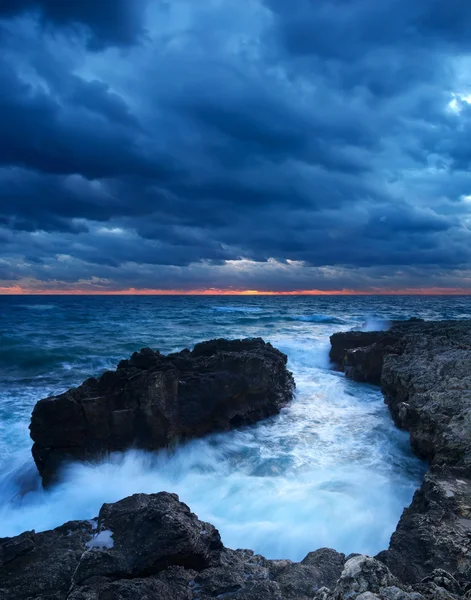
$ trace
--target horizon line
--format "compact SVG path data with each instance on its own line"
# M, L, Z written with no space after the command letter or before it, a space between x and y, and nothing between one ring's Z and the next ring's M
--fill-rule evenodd
M422 288L403 288L392 290L382 290L375 287L368 290L353 290L349 289L335 290L290 290L286 291L260 290L231 290L214 288L186 290L142 289L130 288L122 290L90 290L77 288L69 289L26 289L19 286L10 286L8 287L0 287L0 295L7 296L137 296L369 296L373 295L380 296L397 296L401 295L416 296L450 296L471 295L471 289L461 288L440 288L436 287Z

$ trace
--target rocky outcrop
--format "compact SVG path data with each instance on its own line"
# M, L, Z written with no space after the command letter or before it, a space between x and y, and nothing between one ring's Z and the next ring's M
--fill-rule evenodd
M410 506L406 508L392 537L389 549L377 556L386 563L392 572L404 581L416 583L429 576L438 569L444 570L464 586L471 581L471 321L418 322L412 321L394 325L387 332L348 332L337 334L331 338L336 349L333 357L352 379L381 384L386 402L397 425L409 431L413 450L432 465Z
M452 574L462 585L471 584L471 480L458 476L445 467L433 467L425 476L423 484L415 494L411 505L405 509L396 529L392 536L389 549L378 556L404 581L417 582L428 576L436 569L442 569Z
M389 600L456 599L464 594L463 586L446 571L436 571L417 586L408 586L395 577L383 563L369 557L359 555L348 557L327 548L309 553L300 564L285 560L268 560L248 550L231 550L223 546L218 532L212 525L200 521L176 495L163 492L154 495L137 494L113 504L104 504L95 520L70 522L54 530L41 533L27 532L14 538L0 539L0 600L210 600L216 598L227 600L330 600L379 598Z
M349 331L345 332L334 333L330 338L331 347L329 355L332 362L342 368L344 363L344 360L348 350L371 346L377 342L382 341L386 333L382 331L361 332L363 331Z
M147 348L120 362L116 370L105 372L101 377L88 379L83 384L60 395L40 400L34 408L30 427L33 442L33 457L46 485L53 480L64 461L89 459L111 451L123 450L132 446L151 450L164 447L179 439L201 436L209 432L225 430L251 423L275 414L292 398L294 387L293 377L286 367L287 357L261 338L241 340L214 340L197 344L193 350L166 355Z
M451 600L460 598L464 593L464 589L448 572L441 570L435 571L419 584L409 585L402 583L395 577L383 563L373 558L362 555L357 555L348 559L336 584L332 591L324 588L319 590L314 597L315 600L419 600L429 599L433 600Z

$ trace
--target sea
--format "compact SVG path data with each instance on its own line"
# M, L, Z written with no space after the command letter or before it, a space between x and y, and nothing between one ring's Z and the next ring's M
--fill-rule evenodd
M374 555L386 547L403 510L408 505L428 466L410 451L408 433L395 428L378 387L349 381L328 362L329 336L336 331L385 329L393 318L458 319L471 318L471 297L357 296L0 296L0 536L12 536L26 530L43 531L70 520L95 518L103 502L113 502L134 493L174 492L203 520L213 523L219 530L226 547L249 548L269 558L300 560L309 552L323 546L347 553L358 552ZM197 342L213 338L241 338L261 336L286 354L297 385L295 398L276 416L255 425L190 441L171 449L151 453L132 449L92 462L66 465L59 484L44 491L32 458L28 425L33 407L39 399L62 392L117 365L119 360L146 346L166 353L192 347Z

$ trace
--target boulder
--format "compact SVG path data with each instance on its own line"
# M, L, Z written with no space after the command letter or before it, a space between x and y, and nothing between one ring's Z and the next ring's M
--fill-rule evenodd
M113 584L117 580L133 580L133 587L157 591L164 586L161 579L151 578L165 571L173 573L185 572L191 581L198 571L219 564L223 547L218 532L212 525L200 521L176 495L164 492L150 495L137 494L113 504L104 504L97 519L90 521L73 521L51 531L34 534L29 532L15 538L0 539L1 552L5 555L5 549L21 547L21 551L9 553L9 560L0 567L0 599L5 600L64 600L68 598L116 598L109 592L94 596L96 590L120 587ZM69 596L70 590L75 590L75 596ZM182 571L175 571L173 567L181 567Z
M366 332L358 331L348 331L346 332L342 332L334 333L330 338L331 347L329 355L331 361L338 367L343 368L344 359L348 350L369 346L383 339L385 333L381 331Z
M345 559L345 555L334 550L325 548L311 552L299 563L292 563L287 565L275 578L281 590L284 600L311 600L316 592L325 587L329 588L334 587L343 570Z
M33 441L33 457L45 484L52 483L64 461L93 459L105 453L133 447L151 450L162 448L177 440L195 437L252 423L277 413L293 397L294 383L292 375L286 368L287 357L268 343L258 338L242 340L214 340L197 344L192 351L186 350L166 356L147 348L133 354L130 359L121 361L115 371L107 371L97 379L92 377L78 387L59 395L40 400L34 408L30 428Z
M352 600L366 593L378 593L382 588L394 585L398 585L399 581L393 576L385 565L371 557L363 555L357 555L347 560L332 594L333 600Z

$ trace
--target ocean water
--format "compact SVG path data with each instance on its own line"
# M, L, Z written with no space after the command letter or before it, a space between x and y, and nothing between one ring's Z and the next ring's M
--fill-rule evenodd
M349 381L328 365L329 334L343 329L385 327L388 319L423 318L471 318L471 297L58 297L42 297L0 297L0 536L14 535L28 529L45 530L69 520L95 517L103 502L112 502L136 492L175 491L202 519L212 522L220 531L224 543L231 548L248 547L270 558L302 559L308 552L325 545L347 553L355 551L372 555L385 548L404 507L408 505L427 467L410 452L408 434L394 427L378 388ZM296 398L279 415L250 427L191 441L175 449L153 453L131 450L95 463L67 465L59 486L43 491L30 453L31 444L28 428L32 407L38 399L81 383L87 377L114 368L120 359L147 345L168 352L194 346L197 341L217 337L241 338L261 336L286 353L297 384Z

